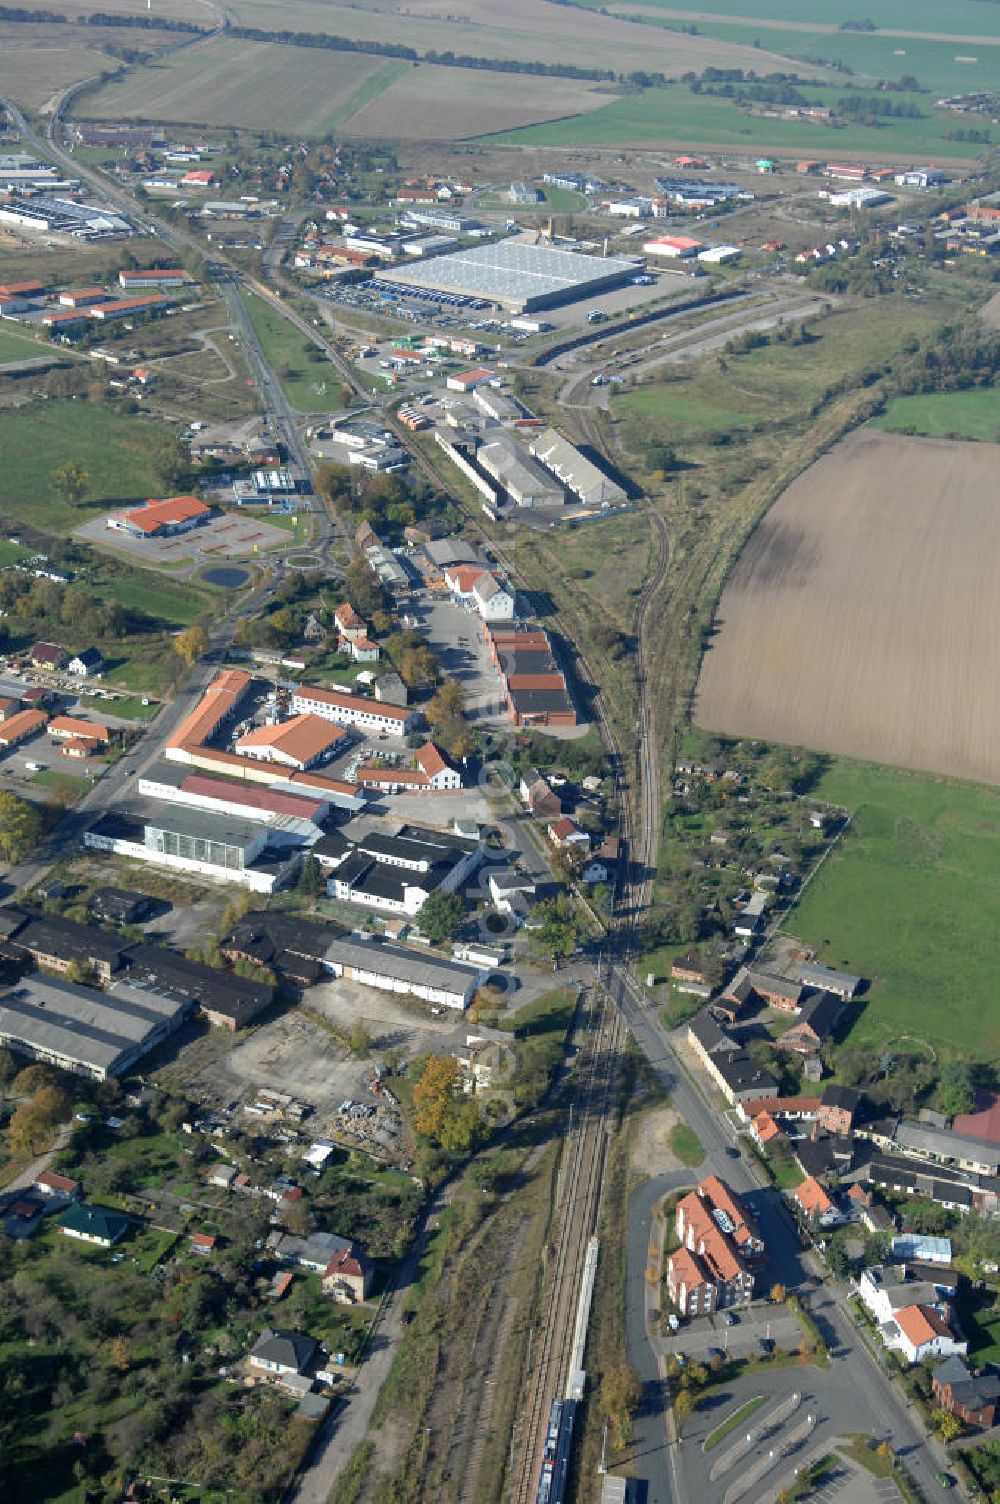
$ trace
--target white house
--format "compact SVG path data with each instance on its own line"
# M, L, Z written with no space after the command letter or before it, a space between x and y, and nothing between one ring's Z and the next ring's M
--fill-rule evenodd
M921 1304L907 1306L896 1312L894 1321L884 1324L880 1330L887 1347L898 1352L912 1365L930 1358L965 1356L968 1350L968 1342L955 1338L945 1309L939 1302L938 1306Z
M102 654L95 648L87 648L72 657L67 665L67 671L74 676L99 678L103 675L104 663Z

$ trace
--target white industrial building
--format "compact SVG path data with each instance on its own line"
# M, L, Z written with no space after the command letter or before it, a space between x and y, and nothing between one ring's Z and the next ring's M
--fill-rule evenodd
M331 898L398 916L416 917L427 897L434 891L454 892L482 861L485 848L480 840L464 838L420 826L405 825L393 835L376 829L352 839L335 836L317 844L315 856L329 875L327 890Z
M399 948L362 940L352 936L334 941L324 957L324 967L338 977L343 976L376 989L411 995L429 1003L462 1011L470 1004L477 990L487 980L488 972L425 956Z
M272 894L291 881L298 871L301 848L316 838L317 832L311 822L286 820L273 826L241 816L226 816L185 807L170 806L134 816L122 811L110 811L84 834L84 846L154 865L195 874L208 879L237 884L259 894Z
M894 202L893 196L881 188L861 186L827 194L828 200L831 206L859 209L869 209Z
M312 714L345 727L355 727L366 732L384 732L397 737L404 736L418 725L422 714L416 709L397 706L315 686L300 684L293 693L291 707L294 714Z
M551 427L533 438L530 444L530 453L559 479L567 489L589 508L603 509L624 504L628 500L626 491Z

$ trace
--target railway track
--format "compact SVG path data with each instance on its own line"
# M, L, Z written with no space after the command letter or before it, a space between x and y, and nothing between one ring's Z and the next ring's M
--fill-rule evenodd
M544 1319L539 1336L529 1350L521 1428L516 1439L509 1504L533 1504L537 1490L540 1462L552 1400L566 1395L578 1295L588 1243L596 1228L607 1146L607 1119L613 1100L618 1061L626 1033L618 1011L602 991L591 1002L600 1010L596 1028L590 1033L573 1102L573 1126L566 1138L557 1191L554 1252L542 1299Z

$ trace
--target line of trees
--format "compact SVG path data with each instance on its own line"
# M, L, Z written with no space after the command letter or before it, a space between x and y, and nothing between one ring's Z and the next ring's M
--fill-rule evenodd
M96 26L161 30L207 35L206 29L187 21L150 15L130 15L97 12L72 18L74 21ZM68 24L71 18L64 14L40 8L0 6L0 21L15 23L48 24Z
M229 26L226 34L245 40L359 53L401 59L407 61L479 70L624 84L636 87L663 86L668 80L664 74L639 71L622 74L610 69L593 68L569 63L507 58L494 58L431 50L421 53L410 45L396 42L351 38L325 33L311 33L283 30L272 30L243 26Z

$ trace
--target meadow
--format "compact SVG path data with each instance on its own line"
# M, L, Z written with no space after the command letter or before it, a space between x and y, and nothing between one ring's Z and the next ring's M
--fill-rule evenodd
M990 33L991 18L979 0L866 0L862 15L881 30L904 29L912 33L928 32L958 36L979 36ZM715 15L753 20L815 25L816 30L837 30L844 22L858 19L859 11L853 0L706 0L699 0L698 15ZM670 0L641 0L634 5L628 0L618 0L610 9L619 11L677 14L682 8ZM605 0L574 0L580 7L591 8L604 4Z
M908 1034L928 1041L936 1048L991 1060L1000 1058L1000 1015L995 1005L995 919L1000 907L1000 791L872 765L835 759L814 791L819 799L846 807L852 818L848 833L790 915L785 929L818 948L822 961L863 975L872 982L848 1037L850 1047L881 1046Z
M0 411L0 451L5 457L0 513L13 521L19 520L46 533L66 536L96 513L156 495L159 488L149 460L150 442L169 431L165 426L115 412L99 403L69 399L34 402L15 411ZM85 499L76 506L53 494L52 473L67 461L80 462L90 478Z
M908 432L931 437L943 437L1000 442L1000 388L977 388L966 391L924 394L898 397L891 400L882 415L874 421L873 426L887 431Z
M825 158L864 154L873 161L906 159L965 162L974 159L977 148L949 138L958 119L951 112L935 109L926 94L894 94L895 103L916 105L921 118L883 118L878 125L854 124L835 126L799 119L787 120L756 117L741 110L730 99L692 92L686 85L675 83L623 96L583 117L533 126L490 137L497 144L544 146L623 145L682 145L701 148L740 147L755 153L813 154ZM810 86L807 97L819 104L834 106L846 91L841 87Z
M34 358L49 352L29 334L22 332L15 327L0 327L0 364L15 361Z

